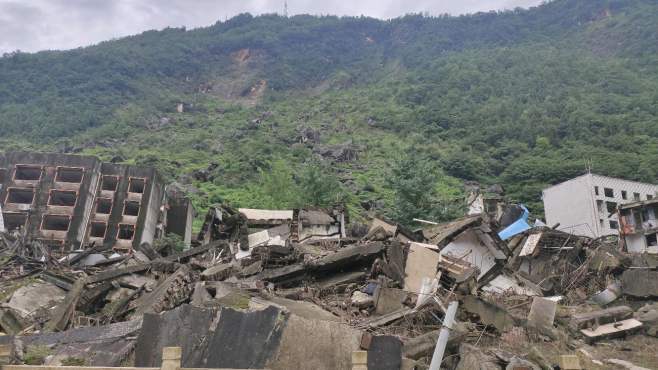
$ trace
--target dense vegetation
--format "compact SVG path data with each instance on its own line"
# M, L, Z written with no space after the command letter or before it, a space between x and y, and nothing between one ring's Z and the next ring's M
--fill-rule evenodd
M246 14L201 30L165 29L70 51L47 51L34 54L14 53L0 57L0 151L24 148L100 155L102 159L156 166L171 180L176 180L188 190L199 207L226 200L241 206L275 207L346 202L353 211L390 209L392 218L424 217L440 220L458 215L463 180L503 184L512 200L526 203L535 214L541 214L541 188L591 170L597 173L648 182L658 182L658 3L652 0L556 0L532 9L454 17L407 16L388 21L367 18L251 16Z

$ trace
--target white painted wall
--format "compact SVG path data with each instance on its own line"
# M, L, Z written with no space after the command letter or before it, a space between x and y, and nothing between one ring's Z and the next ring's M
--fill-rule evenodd
M596 205L593 199L593 189L590 175L584 175L551 187L544 190L543 195L544 208L547 226L552 226L560 222L559 230L579 235L592 237L598 234L598 222L595 218L595 211Z
M487 247L481 244L479 239L474 231L467 231L459 235L459 236L440 251L440 255L450 255L456 258L460 258L468 254L463 260L472 264L480 269L480 273L477 279L479 279L485 275L495 264L495 257L489 250Z
M635 202L634 193L639 194L639 200L647 200L649 196L656 196L658 192L658 185L642 183L593 174L586 174L548 188L543 191L544 206L547 224L551 226L559 222L560 230L590 237L597 237L605 235L618 235L618 230L610 226L610 221L619 223L616 214L609 215L606 206L606 202L613 202L619 204ZM613 189L613 197L605 196L605 188ZM597 200L603 202L603 209L599 210ZM626 200L622 196L622 191L626 191ZM594 188L598 186L598 196Z

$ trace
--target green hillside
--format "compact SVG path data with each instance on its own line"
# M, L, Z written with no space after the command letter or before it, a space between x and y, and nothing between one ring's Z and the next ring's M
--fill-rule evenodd
M164 175L185 187L200 208L225 199L237 205L279 207L312 203L347 202L353 212L391 210L393 217L419 216L440 219L457 215L463 180L503 184L512 199L526 203L534 213L541 214L541 188L582 173L589 167L596 173L658 183L658 3L651 0L556 0L532 9L454 17L427 17L411 15L388 21L366 18L297 16L293 17L241 15L204 29L154 31L77 50L10 54L0 58L0 151L22 148L98 155L107 160L158 166ZM415 213L399 203L414 204Z

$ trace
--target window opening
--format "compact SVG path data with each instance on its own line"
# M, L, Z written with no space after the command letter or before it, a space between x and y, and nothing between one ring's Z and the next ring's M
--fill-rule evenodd
M58 206L75 207L77 200L77 193L74 191L66 191L52 190L50 194L48 205L54 206Z
M617 203L615 202L606 202L606 205L607 211L610 215L610 213L615 213L617 208Z
M84 171L82 168L68 167L58 167L55 182L76 183L81 183L83 178Z
M129 216L139 216L140 202L134 201L126 201L124 207L123 214Z
M129 193L134 193L143 194L145 189L145 179L141 178L130 178L129 189Z
M34 200L35 194L33 189L15 188L9 188L7 194L6 203L25 204L32 204Z
M107 227L107 224L102 222L92 222L91 224L90 233L90 237L99 238L104 238L105 236L106 231Z
M112 199L106 198L99 198L97 199L96 212L98 214L110 214L112 209Z
M650 234L645 236L647 246L658 246L658 234Z
M70 217L62 215L45 215L43 219L42 230L64 231L68 231L70 224Z
M118 239L127 240L132 240L134 236L135 231L135 227L134 225L124 224L120 224L119 227L118 235Z
M3 218L6 229L10 231L19 229L25 227L27 223L27 214L25 213L3 212Z
M118 176L109 176L107 175L102 177L102 190L105 191L116 191L118 187L118 184L119 180Z
M41 179L42 172L42 168L40 166L22 165L16 165L16 170L14 176L14 180L18 180L37 181Z

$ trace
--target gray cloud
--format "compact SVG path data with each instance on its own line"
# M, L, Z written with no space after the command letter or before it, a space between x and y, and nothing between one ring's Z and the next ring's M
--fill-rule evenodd
M32 51L51 49L67 49L94 44L101 41L139 33L146 30L185 26L191 28L206 26L244 12L255 14L272 13L282 13L284 0L0 0L0 53L17 50ZM410 13L427 12L432 15L445 14L462 14L483 11L508 9L538 5L542 0L329 0L288 0L289 14L313 14L364 15L386 19Z

